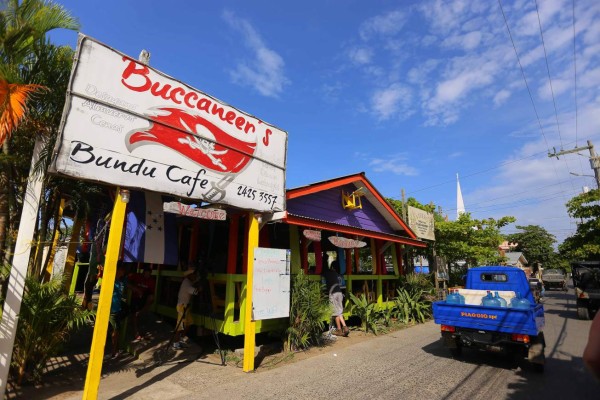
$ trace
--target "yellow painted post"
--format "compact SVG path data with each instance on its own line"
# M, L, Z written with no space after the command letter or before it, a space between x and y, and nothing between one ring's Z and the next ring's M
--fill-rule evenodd
M254 370L255 331L256 331L255 321L252 320L252 297L253 277L254 255L254 249L258 247L259 233L259 224L255 214L251 212L249 215L250 221L247 239L248 240L247 269L246 294L245 305L244 328L244 348L243 371L250 372Z
M107 335L111 304L116 274L116 267L119 255L120 248L126 209L126 204L122 199L120 191L117 187L117 194L112 213L110 229L105 259L102 288L100 292L95 324L91 347L90 354L83 395L83 400L93 400L97 399L103 361L105 344Z
M79 262L77 262L74 267L70 282L70 285L69 294L74 294L76 286L76 284L79 272Z

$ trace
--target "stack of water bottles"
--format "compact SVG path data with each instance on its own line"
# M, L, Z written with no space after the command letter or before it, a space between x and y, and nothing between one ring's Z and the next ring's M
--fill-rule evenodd
M481 305L489 307L508 307L507 301L499 295L497 290L493 296L490 291L487 291L487 295L482 298ZM522 309L530 309L530 304L529 300L521 296L520 292L516 292L516 296L511 299L510 306L511 308Z
M449 304L465 304L465 297L459 293L458 289L450 289L448 294L446 298L446 303Z

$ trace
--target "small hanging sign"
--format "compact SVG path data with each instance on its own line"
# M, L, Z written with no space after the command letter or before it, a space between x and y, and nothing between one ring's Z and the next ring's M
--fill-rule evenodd
M350 249L351 248L360 248L364 247L368 244L367 243L362 241L341 237L335 236L331 236L328 238L331 243L336 246L342 248Z
M163 203L163 211L180 215L202 219L223 221L226 220L226 211L221 209L192 207L192 206L183 203L177 202L169 202L167 203Z
M304 237L310 240L315 241L321 241L321 231L305 229L303 232Z

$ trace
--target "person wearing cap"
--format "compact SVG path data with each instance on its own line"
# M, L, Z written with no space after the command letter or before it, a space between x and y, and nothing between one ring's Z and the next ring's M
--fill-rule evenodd
M343 336L347 337L349 334L349 329L346 324L343 314L343 298L342 285L343 281L339 273L339 263L336 259L328 267L328 257L326 253L323 256L323 270L322 275L324 278L330 302L332 306L332 313L331 318L336 328L331 332L337 336Z
M175 336L172 345L174 349L180 349L185 346L188 331L193 322L190 303L192 296L198 294L198 289L194 286L196 279L197 281L196 269L191 266L189 266L183 273L184 278L181 284L178 294L177 312L178 316Z
M143 339L143 335L140 333L139 326L139 317L141 313L148 310L154 299L155 288L156 284L154 277L151 276L152 270L151 265L145 264L142 273L136 273L131 275L128 280L129 287L132 293L130 306L131 310L133 330L135 337L134 341L139 341Z

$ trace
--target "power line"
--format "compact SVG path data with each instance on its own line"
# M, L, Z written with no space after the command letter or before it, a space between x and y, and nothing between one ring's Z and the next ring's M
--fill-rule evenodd
M560 191L558 192L549 194L539 197L528 198L512 201L514 202L500 203L495 205L476 207L469 207L468 212L473 213L477 213L488 212L520 206L536 204L563 197L567 193L564 191ZM453 211L453 208L448 208L444 211ZM572 197L575 194L571 194Z
M575 0L572 0L572 12L573 20L572 18L573 36L573 46L574 80L575 107L575 147L578 147L578 104L577 81L577 74L576 51L576 30L575 26L576 22L575 15Z
M545 150L541 152L535 153L518 159L504 162L492 167L486 169L473 172L465 175L461 175L462 179L463 179L484 173L508 165L528 159L536 156L542 154L547 154ZM457 181L454 179L446 181L409 192L406 194L411 194L427 190L433 188L445 185L449 183L454 183Z
M501 1L502 0L498 0L499 5L501 10L508 33L519 65L522 75L524 81L535 113L540 129L542 135L546 144L546 147L549 149L548 141L547 141L541 122L532 94L527 81L521 61L512 36L504 10Z
M537 0L535 0L536 10L541 39L544 52L545 62L547 69L548 76L554 108L556 120L558 134L561 147L563 146L562 139L558 117L558 113L556 105L555 97L553 89L552 81L549 66L546 48L543 33Z

